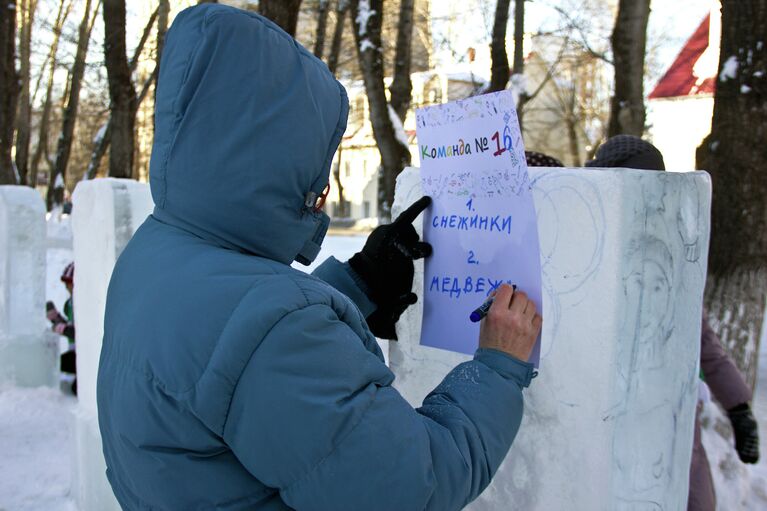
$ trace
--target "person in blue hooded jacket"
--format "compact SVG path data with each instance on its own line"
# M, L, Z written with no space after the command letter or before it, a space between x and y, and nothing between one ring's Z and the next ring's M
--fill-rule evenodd
M288 266L295 260L308 265L316 256L328 225L320 208L329 179L330 163L344 131L348 110L347 94L322 63L271 22L255 14L210 3L182 11L167 36L157 94L156 130L150 177L155 209L120 256L109 286L97 387L99 421L109 481L123 509L184 510L450 510L463 508L488 485L516 435L522 417L522 391L534 374L526 361L542 322L525 294L503 285L481 327L480 347L473 360L457 366L415 411L398 393L370 327L390 337L399 314L412 302L413 259L430 254L410 224L430 201L424 198L393 223L374 230L362 251L345 264L330 258L311 276Z

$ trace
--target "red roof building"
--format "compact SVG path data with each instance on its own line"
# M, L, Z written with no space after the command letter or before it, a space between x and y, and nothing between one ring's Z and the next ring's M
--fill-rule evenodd
M718 55L718 49L714 48L709 49L711 16L708 15L682 49L674 62L649 96L649 99L658 99L700 95L712 95L715 89L716 77L716 65L712 66L718 59L712 58L714 54Z
M684 45L673 63L649 95L648 110L649 133L653 142L663 154L667 169L678 171L688 171L696 168L696 150L710 131L719 61L719 42L721 35L721 21L718 5L712 5L711 12Z

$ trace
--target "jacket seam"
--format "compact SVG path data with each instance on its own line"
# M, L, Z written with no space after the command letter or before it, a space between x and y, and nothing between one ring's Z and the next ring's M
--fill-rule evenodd
M162 167L162 173L163 187L160 207L165 209L168 194L167 187L168 164L172 151L176 144L180 129L181 123L187 114L180 115L176 110L178 95L187 83L189 78L189 74L194 61L205 38L205 33L208 24L204 22L202 28L200 36L188 58L184 72L184 77L179 87L172 104L172 110L174 117L173 135L171 140L167 145L163 154Z
M291 488L300 483L310 476L316 469L335 453L338 448L356 429L362 421L372 405L375 399L375 393L369 401L357 420L348 432L326 455L321 458L302 476L293 482L281 489L281 491L290 491ZM333 311L337 318L338 317L336 312L331 307L326 304L318 303L309 303L303 307L297 308L290 311L281 316L269 329L263 336L262 340L266 339L274 328L288 316L294 313L302 311L310 307L317 306L326 307ZM230 413L234 395L238 387L242 377L241 372L231 394L224 422L221 432L221 436L224 436ZM257 349L256 347L251 353L243 369L249 365ZM371 386L376 384L372 381Z
M285 492L290 492L293 488L306 480L326 461L335 453L338 449L352 434L362 422L367 414L376 398L377 390L371 397L365 408L357 420L345 436L338 441L328 453L319 460L311 468L307 470L305 474L300 477L280 490L280 493ZM373 381L369 384L378 387Z
M271 333L276 326L284 320L287 316L296 312L302 311L309 307L320 304L312 304L311 303L289 311L282 315L277 319L275 321L264 334L257 346L255 346L248 357L247 361L243 366L242 370L238 376L235 384L233 385L231 393L228 399L227 407L221 429L220 436L224 437L229 418L234 397L241 381L243 372L251 362L254 355L262 343Z
M163 392L177 400L183 395L195 390L204 376L208 371L215 348L206 363L198 378L187 388L177 390L171 389L150 370L143 368L136 367L131 364L124 364L121 366L142 374L148 379L154 382ZM234 317L237 310L245 299L259 282L258 280L254 280L251 284L245 291L242 296L231 309L226 322L222 327L216 338L215 347L219 345L221 337ZM267 266L271 272L271 275L276 276L280 275L272 269Z

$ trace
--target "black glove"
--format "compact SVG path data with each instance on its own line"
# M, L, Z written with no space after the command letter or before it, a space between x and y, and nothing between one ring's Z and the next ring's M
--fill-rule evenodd
M59 313L52 301L48 301L46 304L46 316L50 322L54 325L61 323L66 323L66 319Z
M377 306L377 310L367 318L368 326L377 337L387 339L396 340L395 324L406 308L417 302L417 295L411 292L414 274L414 260L431 255L432 249L430 245L421 241L412 223L418 215L431 204L431 198L427 196L420 199L401 214L393 223L377 227L370 235L362 251L357 253L349 260L349 264L369 288L369 297Z
M752 464L757 464L759 457L759 449L758 426L756 421L748 404L741 404L728 411L728 415L732 425L735 438L735 448L742 462Z

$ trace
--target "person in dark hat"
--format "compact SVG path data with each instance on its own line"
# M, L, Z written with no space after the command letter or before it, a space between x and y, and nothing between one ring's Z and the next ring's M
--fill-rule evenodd
M709 325L704 311L702 322L701 351L701 376L716 399L728 413L735 437L735 448L742 462L753 464L757 463L759 456L758 426L749 405L753 393L735 364L725 351L717 335ZM662 154L654 145L635 136L620 135L611 138L599 148L594 159L587 163L586 167L619 168L664 171L665 165ZM696 414L693 450L691 462L688 511L713 511L717 506L709 463L701 439L700 415L703 403L699 401Z
M528 167L564 167L564 164L559 160L553 157L543 153L531 151L525 151L525 154Z
M662 154L654 145L640 138L629 135L619 135L611 138L599 147L594 159L586 163L586 167L595 167L610 168L614 167L665 171L665 165Z

